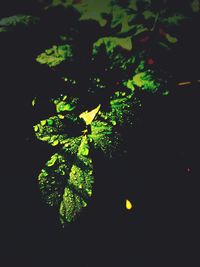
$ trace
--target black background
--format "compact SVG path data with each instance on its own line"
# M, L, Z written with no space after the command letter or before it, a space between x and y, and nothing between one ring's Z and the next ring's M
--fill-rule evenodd
M5 35L0 39L1 89L1 131L3 135L1 142L2 161L1 172L1 214L2 248L1 252L5 259L3 266L70 266L77 267L104 266L177 266L198 266L199 258L198 254L199 248L199 188L198 184L199 174L199 135L200 95L199 84L194 82L199 79L199 58L198 21L195 17L191 24L185 30L182 42L170 56L162 61L178 81L192 80L194 85L182 87L175 86L171 90L171 94L166 97L153 95L145 98L140 117L133 129L129 129L125 144L128 153L122 157L109 160L100 155L95 160L96 178L94 197L77 221L62 229L58 220L56 211L49 208L42 202L38 188L36 177L47 158L51 155L52 151L39 142L35 142L32 127L35 120L31 105L31 100L35 94L47 95L54 85L52 79L48 82L48 74L39 69L33 59L44 36L34 36L34 27L31 32L27 30ZM2 17L32 10L33 14L39 12L36 5L22 1L14 2L6 1L1 9ZM130 199L135 207L130 211L125 210L125 198Z

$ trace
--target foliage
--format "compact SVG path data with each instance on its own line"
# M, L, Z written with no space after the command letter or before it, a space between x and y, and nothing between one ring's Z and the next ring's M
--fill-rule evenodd
M58 7L70 12L75 25L66 24L63 30L59 30L53 46L50 45L36 57L36 61L46 67L52 69L59 74L66 84L63 93L54 97L50 95L50 101L55 105L49 118L42 120L33 127L38 140L45 142L57 148L57 152L48 160L38 177L40 189L47 204L58 207L62 225L75 219L82 209L87 206L88 200L92 194L94 179L92 155L95 150L102 151L106 156L113 157L122 141L121 132L122 127L129 127L133 125L136 110L141 104L140 95L146 93L160 94L165 96L169 94L168 85L170 81L168 73L161 77L162 70L157 70L150 53L151 49L158 49L163 53L173 48L179 41L178 27L187 22L194 12L199 13L199 0L187 1L187 12L172 6L166 1L162 0L159 6L152 0L135 0L123 1L103 0L99 1L85 0L80 1L62 0L54 0L42 5L43 11L47 12ZM38 19L30 16L20 15L0 19L0 32L7 31L16 26L38 22ZM95 33L85 32L85 38L79 38L85 25L95 25ZM81 73L83 67L88 69L85 73L84 82ZM32 103L34 109L37 102L35 98Z

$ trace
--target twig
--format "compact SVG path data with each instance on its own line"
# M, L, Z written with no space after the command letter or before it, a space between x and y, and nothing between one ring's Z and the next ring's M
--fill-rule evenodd
M158 13L160 12L158 12L155 18L154 23L150 31L154 31L158 20L160 14Z
M190 85L194 82L190 81L182 81L184 82L180 82L179 81L178 86L183 86ZM198 83L200 83L200 80L195 81Z

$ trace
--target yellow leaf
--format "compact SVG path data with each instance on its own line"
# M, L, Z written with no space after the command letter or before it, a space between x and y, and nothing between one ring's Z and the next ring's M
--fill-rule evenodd
M86 125L90 125L96 116L100 109L101 105L98 105L97 108L96 108L91 111L90 112L86 111L80 114L79 117L83 119L85 121Z

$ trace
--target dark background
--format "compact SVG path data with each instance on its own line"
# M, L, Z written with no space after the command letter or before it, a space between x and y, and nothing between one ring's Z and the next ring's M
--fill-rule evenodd
M174 85L169 96L146 96L143 100L143 108L133 129L129 129L125 144L127 151L126 155L109 160L100 155L96 156L95 163L96 172L94 197L78 219L64 229L61 228L56 211L46 206L41 199L37 183L37 175L46 160L52 153L51 149L35 141L32 126L36 120L32 111L31 100L35 94L44 96L49 94L56 83L45 71L40 69L33 59L42 40L46 37L48 42L49 31L46 36L34 35L34 29L15 32L0 37L1 91L1 131L3 135L1 142L1 163L1 205L1 236L2 248L1 253L5 261L1 266L68 266L79 267L102 266L180 266L184 264L188 266L198 266L199 258L199 168L200 135L199 126L200 104L199 106L200 86L195 81L199 79L199 47L198 33L199 21L195 16L193 22L185 28L181 44L167 57L163 59L163 64L173 75L177 81L193 81L193 85L181 87ZM6 0L7 7L1 9L2 17L29 10L31 6L20 0L17 4ZM125 210L125 198L130 199L135 207L130 211ZM32 13L38 13L37 6L32 5Z

